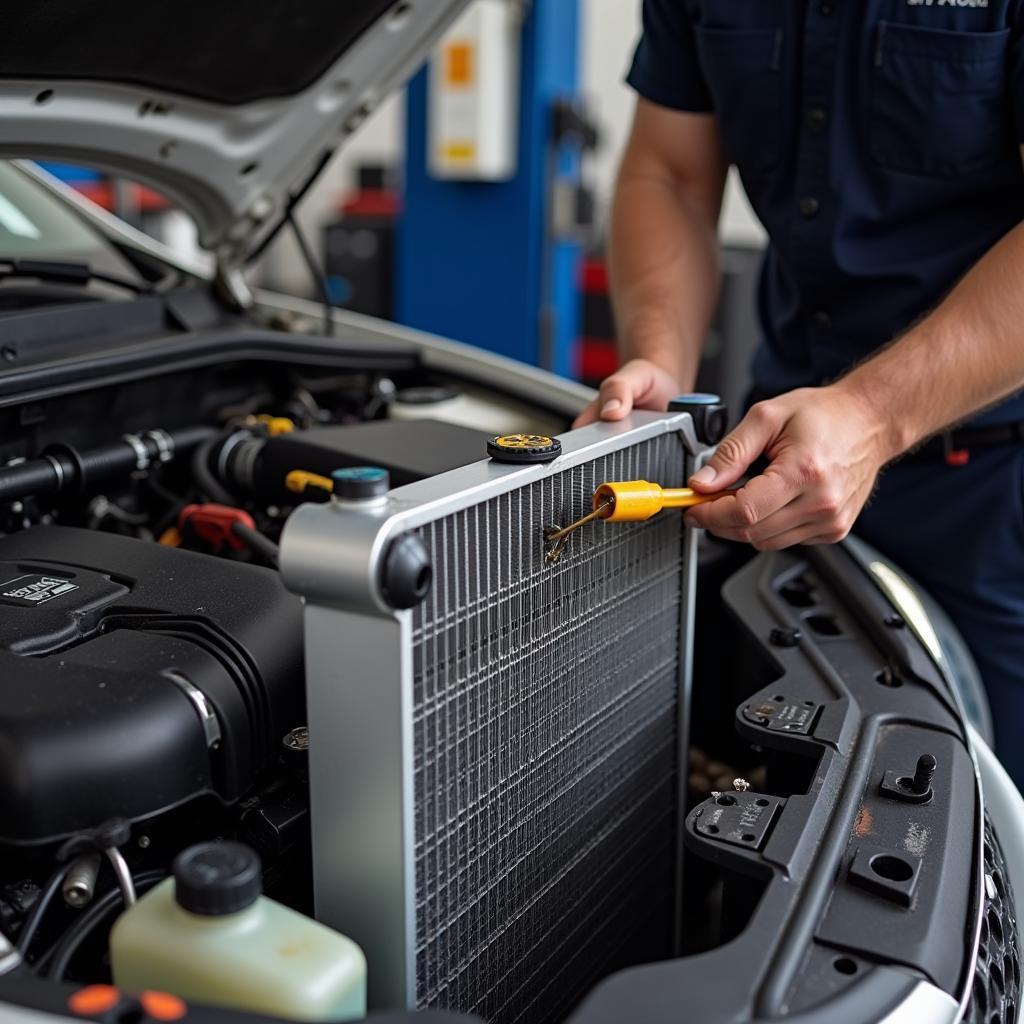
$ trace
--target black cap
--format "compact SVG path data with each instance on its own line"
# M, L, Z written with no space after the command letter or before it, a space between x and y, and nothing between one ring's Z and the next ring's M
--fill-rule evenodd
M379 467L365 466L339 469L332 472L333 494L336 498L355 501L377 498L386 494L390 488L390 480L388 471Z
M494 437L487 442L487 454L496 461L506 463L540 463L553 461L560 455L562 450L560 441L556 438L540 435L515 434Z
M226 841L201 843L187 849L177 856L172 867L175 884L175 897L179 906L195 915L218 916L238 912L252 905L262 893L262 875L260 859L255 850L241 843Z

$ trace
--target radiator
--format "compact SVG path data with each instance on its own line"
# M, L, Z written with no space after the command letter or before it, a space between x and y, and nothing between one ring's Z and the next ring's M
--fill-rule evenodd
M305 597L316 916L358 941L368 956L371 1006L452 1008L501 1024L559 1021L598 979L620 966L670 955L674 922L682 695L688 677L693 570L692 545L678 514L667 513L644 524L595 524L574 536L560 564L546 563L543 529L579 517L604 480L646 478L674 487L683 483L695 451L688 417L641 414L626 427L601 425L564 436L562 457L547 466L513 467L486 462L393 491L387 500L370 507L307 506L293 515L282 545L285 579ZM381 594L381 566L391 543L416 536L433 568L433 582L424 600L409 611L392 611Z

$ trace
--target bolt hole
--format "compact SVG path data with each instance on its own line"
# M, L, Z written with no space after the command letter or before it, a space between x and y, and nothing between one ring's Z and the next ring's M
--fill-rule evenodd
M412 3L408 2L401 2L394 7L389 14L387 20L387 26L390 31L399 31L404 28L412 11Z
M887 668L879 672L875 678L877 683L884 686L892 688L897 688L902 687L903 683L899 676L894 673L891 669Z
M813 701L804 701L804 706L810 708L814 707L815 705Z
M53 89L45 89L36 94L33 101L38 105L43 105L49 103L53 98L55 94Z
M840 973L848 976L856 974L858 970L858 966L856 962L850 958L846 957L841 957L833 960L833 966L836 971Z
M798 579L790 582L780 589L780 594L787 603L794 607L803 608L808 608L813 606L815 602L815 593L812 587L805 581Z
M247 177L249 176L259 169L260 165L258 161L252 161L241 168L239 173L240 177Z
M870 859L869 864L873 872L880 877L896 882L907 882L913 877L913 868L910 864L898 857L886 854L879 854Z
M772 699L776 702L781 703L785 700L784 696L780 695L775 695Z
M833 615L824 614L814 614L806 617L805 621L812 631L821 636L834 637L842 635L842 631Z
M714 825L706 825L706 831L711 834L718 834L720 830L718 826Z
M763 798L759 798L754 802L758 806L764 807L769 806L769 800Z
M747 833L742 835L741 839L745 842L755 842L756 838L755 834Z
M734 797L727 795L722 795L717 798L716 803L722 806L730 806L735 805L736 801Z

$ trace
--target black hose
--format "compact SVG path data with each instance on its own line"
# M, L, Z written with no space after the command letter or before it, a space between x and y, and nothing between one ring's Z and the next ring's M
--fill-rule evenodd
M17 949L24 958L31 943L36 934L47 909L56 894L61 887L65 877L71 866L70 862L61 866L48 880L30 914L22 928L17 941Z
M232 531L252 550L258 554L274 568L278 568L279 556L279 546L263 534L245 524L236 522L232 527Z
M143 449L150 464L159 464L163 449L158 438L165 438L173 454L188 451L214 434L214 429L209 427L192 427L160 434L154 432L137 435L134 442L121 440L105 447L82 453L67 445L54 445L44 456L11 466L0 468L0 503L22 500L26 498L77 490L104 480L134 471L138 466Z
M216 447L224 441L231 433L219 433L200 444L194 451L191 465L193 478L201 494L211 501L224 505L233 506L237 503L235 498L214 475L209 466L210 457Z
M77 918L54 947L37 962L34 969L39 974L45 973L51 979L62 981L71 961L81 946L92 934L94 930L123 905L123 893L116 887L97 900ZM140 895L167 877L164 872L150 871L133 877L136 892Z

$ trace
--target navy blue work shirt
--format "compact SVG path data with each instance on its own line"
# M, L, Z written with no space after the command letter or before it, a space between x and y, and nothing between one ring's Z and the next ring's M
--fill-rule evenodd
M646 99L670 109L715 113L728 158L737 166L750 201L771 237L758 297L764 339L754 363L755 385L767 395L828 381L893 338L934 307L965 272L1024 217L1024 178L1020 146L1024 139L1024 0L643 0L644 31L627 81ZM1024 420L1024 398L1016 397L976 422ZM965 338L964 361L971 359L970 341Z

